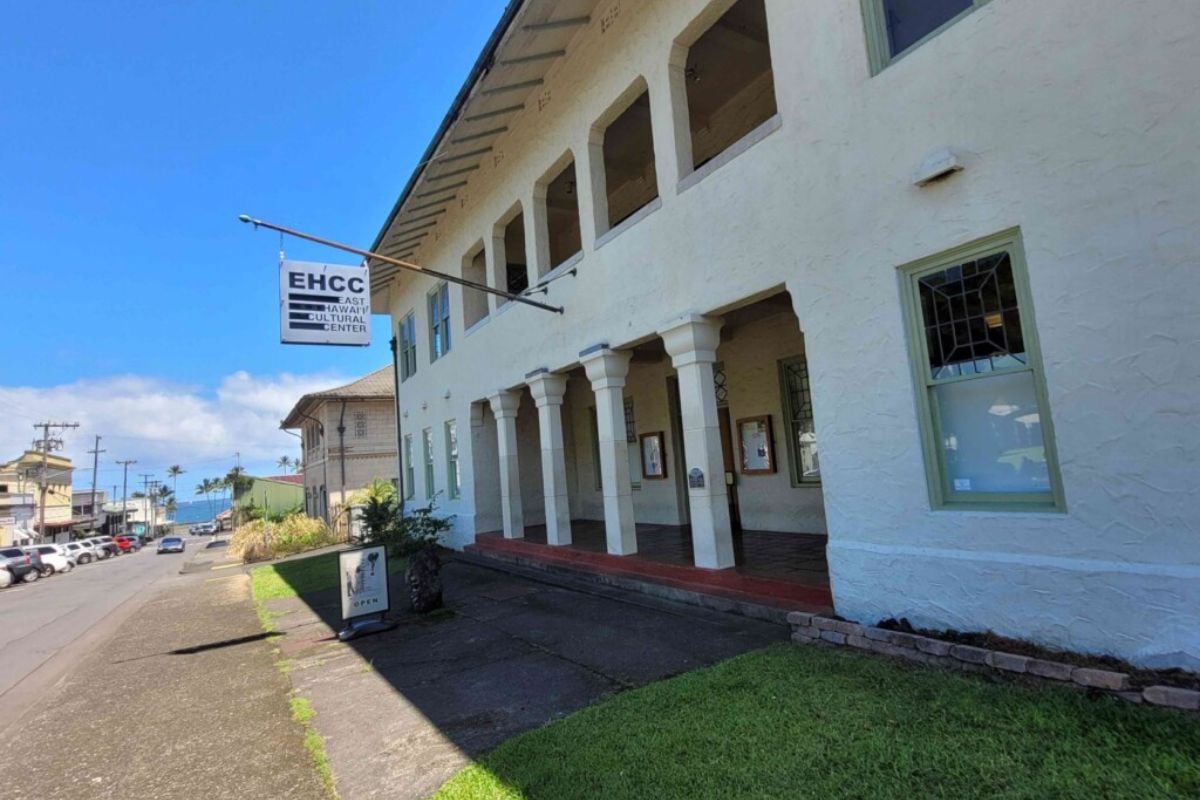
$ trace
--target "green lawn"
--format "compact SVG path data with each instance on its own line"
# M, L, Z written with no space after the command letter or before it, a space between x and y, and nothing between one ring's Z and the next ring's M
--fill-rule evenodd
M994 683L981 677L912 666L857 653L797 645L780 645L626 693L505 743L453 778L436 795L437 800L520 798L654 798L995 798L1200 798L1200 716L1139 707L1109 698L1095 700L1069 689Z
M254 568L251 572L251 585L254 598L260 602L271 599L291 597L334 587L338 582L337 552L280 562ZM406 564L405 559L389 558L389 572L394 574L403 570Z

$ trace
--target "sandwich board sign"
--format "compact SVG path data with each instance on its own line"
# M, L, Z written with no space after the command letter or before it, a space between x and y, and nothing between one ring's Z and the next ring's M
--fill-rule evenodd
M370 283L368 270L361 267L284 260L279 265L281 344L365 346L370 345Z
M338 560L342 618L348 620L370 615L381 615L389 610L389 586L386 547L381 545L364 547L341 551Z

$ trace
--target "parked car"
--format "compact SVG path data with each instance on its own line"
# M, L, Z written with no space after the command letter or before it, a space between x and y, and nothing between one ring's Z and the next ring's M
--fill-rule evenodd
M157 548L157 553L160 554L173 552L182 553L185 551L185 542L181 537L165 537L159 541Z
M205 522L194 525L189 528L189 533L193 535L215 535L219 530L219 525L215 522Z
M85 542L91 542L95 547L97 551L97 557L102 560L117 555L121 552L120 548L111 536L96 536L83 540Z
M64 545L54 544L42 544L29 546L22 548L27 552L36 551L50 572L49 574L70 572L76 566L76 562Z
M114 541L118 547L121 553L134 552L137 548L134 537L119 536L115 536Z
M58 545L65 550L67 555L78 565L83 565L95 560L95 556L94 552L79 541L73 541Z
M0 548L0 563L12 576L13 582L22 581L29 583L34 582L40 578L46 568L37 552L29 553L18 547Z
M100 552L95 543L88 539L84 539L68 543L68 548L74 548L77 554L76 559L77 563L81 565L95 561L101 558Z

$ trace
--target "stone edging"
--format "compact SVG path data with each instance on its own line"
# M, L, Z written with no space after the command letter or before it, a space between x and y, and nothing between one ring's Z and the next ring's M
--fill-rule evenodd
M786 616L792 631L791 640L802 643L820 642L904 658L908 660L966 671L998 671L1023 674L1108 693L1128 701L1191 711L1200 711L1200 691L1158 685L1140 689L1131 688L1129 674L1107 670L1074 666L1070 664L949 642L929 637L828 618L813 613L794 611Z

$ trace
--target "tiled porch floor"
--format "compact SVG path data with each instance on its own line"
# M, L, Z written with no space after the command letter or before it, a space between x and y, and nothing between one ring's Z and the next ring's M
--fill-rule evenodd
M612 556L607 554L603 521L575 520L572 524L572 545L564 547L551 547L546 544L545 525L526 526L524 539L506 541L500 532L484 533L477 536L475 549L483 552L501 550L536 559L571 564L594 571L622 573L699 591L714 591L771 602L799 602L823 606L831 605L825 550L826 537L814 534L743 531L734 535L736 567L724 570L701 569L694 566L690 530L685 527L647 524L637 524L638 553L631 556Z

